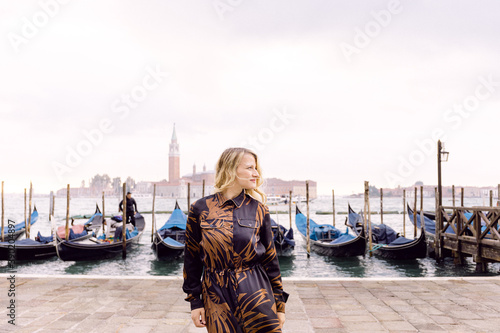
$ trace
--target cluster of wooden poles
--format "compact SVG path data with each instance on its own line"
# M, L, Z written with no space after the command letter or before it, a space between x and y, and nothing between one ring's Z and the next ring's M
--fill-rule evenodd
M364 181L364 206L363 215L364 227L368 232L370 255L371 257L373 248L372 239L371 216L369 196L369 181ZM309 182L306 181L307 228L306 240L307 254L308 258L310 255L310 224L309 201ZM414 187L414 198L413 221L414 237L417 237L417 208L418 188ZM420 219L423 233L425 227L424 218L423 199L424 187L420 185ZM406 237L406 190L403 190L403 237ZM384 225L383 218L384 211L383 206L383 190L381 187L380 192L380 223ZM336 223L335 198L335 194L333 189L332 192L333 224L334 228ZM453 208L456 205L455 186L452 184L452 196ZM464 207L464 187L461 188L460 202L460 206ZM489 206L493 208L493 190L489 190ZM435 195L436 207L439 207L438 200L439 194L436 186L435 189ZM498 184L498 199L497 204L500 204L500 184ZM290 229L291 227L291 200L290 202L289 214L290 216ZM290 191L290 199L291 197L292 191Z
M31 223L32 205L32 184L30 181L29 198L29 213L27 219L27 188L24 189L24 219L25 223L26 237L29 238L30 236ZM4 242L5 240L5 234L4 230L5 224L4 201L4 180L1 183L1 231L2 229L1 241Z

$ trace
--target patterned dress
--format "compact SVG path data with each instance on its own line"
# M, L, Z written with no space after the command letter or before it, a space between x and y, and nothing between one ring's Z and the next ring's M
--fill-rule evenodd
M189 296L185 299L191 303L191 309L205 307L207 332L281 332L277 312L284 312L288 294L283 291L279 265L274 245L269 212L265 206L242 191L240 195L230 200L225 200L220 192L198 200L190 208L187 222L184 264L184 280L183 289Z

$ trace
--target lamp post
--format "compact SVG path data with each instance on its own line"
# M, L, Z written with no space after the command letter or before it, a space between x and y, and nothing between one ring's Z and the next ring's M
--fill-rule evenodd
M444 151L445 148L443 143L439 140L438 143L438 188L439 200L438 202L439 206L442 206L442 187L441 168L441 162L445 162L448 161L449 152Z
M443 227L442 206L442 190L441 167L441 162L445 162L448 160L449 152L444 151L444 144L438 139L437 155L438 165L438 197L436 210L437 214L437 224L436 237L435 241L437 242L436 246L439 252L436 256L436 259L440 260L442 252L441 231Z

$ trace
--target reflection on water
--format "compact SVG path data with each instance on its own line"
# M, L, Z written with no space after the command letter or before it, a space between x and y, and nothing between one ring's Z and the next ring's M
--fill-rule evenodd
M399 273L399 275L407 277L422 277L427 276L427 270L424 263L419 260L421 259L416 259L398 260L381 258L377 260L379 260L380 264L384 266L388 270L394 270Z
M152 260L150 263L151 270L147 273L150 275L160 275L158 276L167 275L173 275L182 276L183 268L183 258L179 258L171 261L162 261Z
M365 276L366 272L366 263L361 256L357 257L341 257L339 258L324 256L313 253L311 256L317 256L323 260L326 264L331 265L335 268L336 274L338 276L346 277L355 276Z
M296 259L294 254L291 254L293 255L282 257L278 257L281 271L281 275L284 277L287 277L291 275L291 273L295 270L295 266L294 264Z
M282 276L298 278L317 277L329 278L344 277L413 277L446 276L477 276L475 265L469 257L463 266L454 265L453 259L448 258L439 263L430 258L402 261L388 260L368 255L349 258L334 258L312 253L308 259L305 247L305 241L295 229L296 246L291 256L279 258ZM141 276L149 275L170 276L182 276L183 258L166 262L156 261L151 246L151 214L145 214L146 228L139 244L127 252L127 257L124 261L120 255L110 260L83 262L64 262L56 258L40 261L15 262L16 272L20 274L122 275ZM32 234L40 232L46 235L50 234L50 225L44 212L48 212L48 198L34 198L40 215L40 220L33 227ZM319 224L332 223L332 215L318 215L314 212L331 210L331 198L315 199L311 206L311 217ZM101 199L76 198L71 201L71 215L93 213L97 201L101 205ZM6 198L6 218L22 220L24 203L22 198ZM401 214L384 215L384 222L400 233L403 229L403 218ZM363 206L362 198L336 198L338 212L347 210L347 199L357 209ZM63 226L65 217L65 198L56 198L56 223ZM402 202L400 198L388 198L384 203L385 210L402 210ZM176 202L171 199L157 198L156 204L157 210L170 210ZM150 209L152 202L151 198L136 198L141 212ZM110 198L106 203L107 214L116 214L112 209L118 205L118 198ZM489 273L480 275L498 275L500 267L499 263L489 264ZM156 214L158 226L168 219L169 214ZM288 229L288 214L280 214L278 219L273 212L273 218L278 221L285 221ZM6 261L0 261L0 273L7 273L8 269ZM188 203L180 201L181 208L185 210ZM425 204L433 205L433 200L423 200ZM373 215L372 222L377 223L379 216ZM411 230L408 223L406 229L408 237ZM343 221L343 216L339 215L336 221ZM288 211L288 207L281 207L280 211ZM434 208L430 205L429 210Z

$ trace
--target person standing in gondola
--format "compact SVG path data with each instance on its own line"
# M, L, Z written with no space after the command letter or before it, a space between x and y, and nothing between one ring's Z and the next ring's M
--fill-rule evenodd
M190 206L187 223L183 274L184 278L183 289L191 306L191 317L196 327L206 327L209 332L281 332L285 319L285 305L288 295L283 289L279 264L272 236L270 215L265 202L265 194L258 188L262 183L261 172L256 153L244 148L229 148L224 151L216 164L215 187L215 194L200 199Z
M127 197L126 204L126 215L127 219L126 223L131 223L135 228L135 213L136 215L138 211L137 208L137 204L135 200L132 196L131 192L127 192L126 199ZM123 211L123 199L119 204L119 212Z

